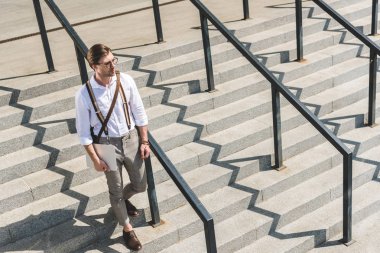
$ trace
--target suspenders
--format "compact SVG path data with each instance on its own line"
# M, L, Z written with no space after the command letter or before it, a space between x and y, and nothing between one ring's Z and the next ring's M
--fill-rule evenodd
M115 105L120 90L123 105L123 109L127 124L129 131L131 127L131 120L130 120L128 104L123 87L122 86L120 80L120 71L116 69L116 73L117 81L114 96L109 110L105 119L100 110L89 81L86 82L86 87L88 92L96 114L98 118L102 125L102 126L97 136L93 132L93 127L91 127L91 135L92 135L95 142L98 142L103 132L106 134L107 138L109 138L107 124L110 118Z

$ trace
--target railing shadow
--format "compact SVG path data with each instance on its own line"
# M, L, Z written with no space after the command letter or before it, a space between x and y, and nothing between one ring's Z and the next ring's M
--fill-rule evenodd
M248 209L252 211L272 219L270 226L269 233L267 233L271 236L281 240L304 237L312 236L314 240L314 244L317 248L322 247L328 247L342 244L342 241L326 241L337 234L329 234L331 233L327 228L291 233L282 233L278 231L283 225L279 227L281 215L277 213L258 207L257 204L263 202L257 198L260 194L259 190L234 182L235 183L230 184L229 186L242 191L252 194L252 195ZM365 158L360 157L358 153L361 143L353 140L341 140L346 144L348 144L352 146L354 156L353 160L364 163L370 165L375 165L375 168L372 179L374 181L380 182L379 174L380 172L380 160L373 160ZM357 115L351 115L353 116L348 116L336 118L338 120L344 118L357 118ZM359 120L364 117L362 114L359 118ZM330 121L334 121L331 118Z
M47 74L50 73L46 71L44 72L39 72L30 74L20 75L8 77L0 78L0 81L3 81L15 79L27 77L35 76L43 74ZM4 90L7 91L11 88L5 88L7 87L0 86L0 90Z

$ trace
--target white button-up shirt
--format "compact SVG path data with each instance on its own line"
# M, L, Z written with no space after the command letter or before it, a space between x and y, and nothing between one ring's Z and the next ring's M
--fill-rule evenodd
M76 106L76 128L82 145L90 145L93 141L91 135L90 126L94 127L94 134L97 136L102 126L96 114L86 87L83 85L80 90L77 91L75 100ZM133 78L126 74L120 72L120 80L125 93L129 108L131 123L131 130L135 128L135 126L144 126L148 124L148 119L139 93ZM90 82L95 97L101 112L105 119L109 110L114 94L116 86L116 75L113 76L110 84L106 87L97 83L93 75ZM120 137L126 135L129 131L127 125L120 93L121 91L119 90L118 98L110 118L107 125L108 131L110 137ZM103 131L102 137L106 136Z

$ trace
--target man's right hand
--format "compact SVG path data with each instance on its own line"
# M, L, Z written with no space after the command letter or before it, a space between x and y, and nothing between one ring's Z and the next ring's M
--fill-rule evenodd
M93 162L94 164L95 169L100 172L104 172L109 171L109 167L107 165L103 160L99 159L97 160L99 161L95 161Z

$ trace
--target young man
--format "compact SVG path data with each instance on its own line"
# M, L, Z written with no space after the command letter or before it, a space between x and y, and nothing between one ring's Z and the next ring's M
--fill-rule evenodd
M117 93L117 98L107 124L102 128L102 124L94 108L96 103L104 119L110 110L117 85L115 66L117 59L108 47L102 44L97 44L91 47L87 55L87 60L95 73L91 78L76 94L76 126L80 141L85 148L93 163L96 170L105 173L109 190L110 203L118 221L123 228L123 235L127 248L134 250L140 250L142 246L131 226L128 215L133 216L139 215L138 211L128 199L135 194L146 190L146 175L142 160L149 156L150 151L147 133L148 119L134 80L128 74L120 74L121 87ZM117 170L110 170L105 162L100 159L94 149L93 143L110 144L115 146L117 161ZM123 164L126 169L131 182L123 188L122 171ZM124 91L128 108L124 106L122 96ZM90 94L92 91L95 102L91 100ZM101 136L96 136L101 132Z

